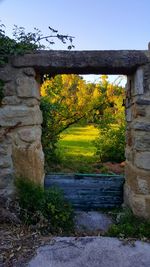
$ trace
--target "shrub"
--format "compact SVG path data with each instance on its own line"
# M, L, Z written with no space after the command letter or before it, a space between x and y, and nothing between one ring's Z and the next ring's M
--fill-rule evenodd
M42 97L41 100L40 107L43 114L42 133L42 137L41 142L42 140L42 145L45 157L46 170L50 165L51 167L51 163L56 162L54 163L59 162L59 157L57 154L57 149L56 151L57 145L57 143L59 139L59 134L57 129L57 125L55 120L55 116L54 114L57 109L57 105L56 107L55 105L50 103L48 98L46 97Z
M115 237L132 238L142 238L147 237L145 238L150 238L150 221L147 221L143 219L137 218L139 217L134 216L131 210L126 208L122 212L117 215L116 220L116 224L113 224L110 228L107 233L107 236Z
M28 225L32 224L36 225L37 224L48 229L52 232L59 232L59 233L71 231L73 228L73 211L71 205L64 200L63 192L59 189L54 187L49 189L45 190L39 185L38 185L33 182L26 179L21 178L17 178L15 183L17 188L18 198L20 209L20 215L21 219L24 223Z
M125 125L121 124L116 128L112 126L106 130L101 130L99 135L98 139L94 142L97 150L95 154L99 155L101 162L111 161L114 162L120 162L124 161L125 157L124 155L125 147Z

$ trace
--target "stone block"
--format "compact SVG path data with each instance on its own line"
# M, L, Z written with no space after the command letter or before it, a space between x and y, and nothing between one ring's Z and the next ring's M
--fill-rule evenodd
M8 64L6 65L5 66L0 68L0 79L4 81L4 82L8 82L14 79L15 73L15 69L14 68L10 68L12 67Z
M6 156L0 157L0 169L7 168L13 167L12 166L12 161L10 156L4 155Z
M145 207L146 205L145 210L146 212L145 217L150 220L150 195L148 196L146 196L145 201Z
M39 102L40 101L35 98L23 98L22 100L21 98L21 102L24 106L25 105L29 107L33 107L40 104Z
M146 122L134 122L136 123L133 122L132 128L136 130L148 132L150 132L150 123Z
M150 170L150 152L139 152L135 154L135 165L139 168L147 170Z
M133 137L131 129L127 129L129 130L126 130L126 143L130 148L132 146L133 142Z
M30 77L31 75L31 77L35 77L36 75L35 70L32 68L23 68L22 70L24 74Z
M43 185L44 181L44 155L43 153L41 144L38 142L34 144L27 147L26 149L19 146L13 146L13 151L12 156L14 165L15 173L16 176L20 176L34 181L35 182L40 184Z
M139 175L137 177L137 181L140 193L144 194L147 195L145 194L150 194L150 176L148 177L143 177Z
M148 216L146 210L145 196L143 195L136 195L134 194L131 199L130 201L130 205L132 210L134 214L135 215L139 217L147 218ZM150 215L149 213L149 217L150 219Z
M0 143L0 157L7 156L5 155L10 155L11 153L11 145L4 143Z
M135 118L142 117L146 116L146 108L145 107L134 104L132 108L133 117Z
M21 105L19 106L5 106L0 109L0 125L4 127L14 126L20 123L21 126L26 125L37 125L42 123L42 113L38 105L33 107L21 106Z
M21 101L17 96L6 96L8 97L4 97L2 101L2 105L18 105L22 102Z
M12 81L10 82L5 84L3 90L4 96L15 96L16 94L16 87L14 81Z
M132 121L132 117L131 108L127 108L126 111L126 120L127 122L131 122Z
M137 132L134 138L134 149L141 151L150 151L150 135L146 133L147 134L143 133L141 135L138 131L138 134Z
M6 169L1 169L0 176L0 190L3 189L7 188L9 184L11 184L13 180L13 170L10 168L4 168Z
M139 193L139 190L137 180L137 171L133 165L132 165L128 162L126 162L125 169L125 181L128 186L132 191L134 193Z
M127 146L126 145L125 152L125 156L126 160L131 161L129 162L133 162L133 152L131 148Z
M132 165L131 163L127 162L126 161L125 174L125 178L126 184L134 194L150 194L150 171L142 170L139 169Z
M144 69L140 68L136 71L134 78L134 95L142 95L144 93L143 80L143 70Z
M41 127L29 127L27 128L20 128L18 132L19 137L22 141L26 142L31 143L38 140L40 141L41 139Z
M16 86L17 94L18 96L22 98L35 98L40 99L40 89L38 84L35 79L31 77L24 76L20 75L22 76L17 77L16 81L17 87Z

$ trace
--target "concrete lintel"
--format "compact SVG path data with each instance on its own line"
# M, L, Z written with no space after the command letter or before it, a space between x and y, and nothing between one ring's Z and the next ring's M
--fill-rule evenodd
M53 50L48 51L37 51L33 53L22 55L24 56L16 56L11 58L11 62L13 66L18 68L27 67L31 67L35 68L35 70L41 74L47 73L54 74L61 74L65 73L67 74L71 73L78 74L122 74L129 75L133 73L140 66L145 64L150 63L150 60L148 51L136 50L111 50L89 51L73 51Z

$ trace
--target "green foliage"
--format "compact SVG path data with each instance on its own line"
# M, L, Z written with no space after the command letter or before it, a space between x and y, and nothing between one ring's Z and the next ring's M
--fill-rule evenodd
M58 163L60 159L57 151L57 143L60 137L60 134L70 126L78 122L82 119L87 117L93 107L92 100L93 102L94 97L93 93L89 85L78 75L56 75L54 78L48 79L44 82L41 88L41 95L42 93L41 102L41 109L43 113L42 136L42 140L43 148L45 156L46 167L51 165L52 162Z
M45 157L45 164L46 170L50 164L54 162L57 163L59 162L59 158L57 152L56 154L57 143L59 139L59 135L56 121L55 112L57 112L57 105L50 102L48 96L47 98L46 96L41 98L40 107L43 115L42 132L42 140L41 138L44 153Z
M68 202L64 201L64 197L62 191L59 189L54 187L47 190L45 192L45 199L46 205L44 211L44 215L48 220L49 218L52 226L52 229L53 231L62 229L65 233L66 232L73 229L73 211L71 206Z
M2 23L0 26L0 65L7 63L8 59L9 56L14 55L20 55L25 53L30 52L33 50L35 50L39 47L42 47L40 45L38 46L36 43L36 33L30 33L26 34L24 28L15 26L15 27L13 30L13 38L8 37L5 32L5 27Z
M78 172L79 173L95 173L97 170L97 166L96 168L95 163L98 159L98 156L95 155L95 148L93 142L93 141L98 135L98 130L92 125L81 126L77 124L75 125L70 127L66 130L60 135L60 140L58 141L58 145L57 150L60 156L60 162L57 164L53 164L50 169L51 172L74 173Z
M103 75L100 82L99 89L101 93L100 96L100 108L95 117L95 121L99 130L99 137L96 139L95 144L97 150L96 153L99 157L102 162L110 161L115 162L119 162L124 161L125 157L124 155L125 153L125 117L124 108L122 104L124 96L124 89L118 85L114 85L108 82L107 76Z
M68 49L70 49L74 48L73 41L74 37L67 35L59 34L58 31L50 27L49 26L50 34L51 35L44 36L40 30L36 28L34 28L33 32L26 32L24 27L19 27L15 25L14 26L12 33L13 38L8 37L5 32L5 25L1 23L0 28L0 66L8 62L8 60L9 56L16 55L22 55L26 53L30 53L31 51L41 49L50 48L51 44L52 45L56 43L52 40L55 39L55 38L59 40L64 44L66 44L66 42L69 42ZM42 42L44 41L45 43ZM47 44L48 46L45 45Z
M141 238L139 239L146 237L146 238L150 238L150 221L147 221L143 219L137 218L139 217L134 216L130 209L124 209L123 211L119 213L116 217L116 224L113 224L110 228L107 233L107 236L117 237L130 238Z
M99 155L101 162L111 161L114 162L121 162L125 160L124 150L125 148L125 125L123 124L120 125L115 127L113 126L106 130L101 130L100 133L99 138L94 142L97 150L95 154Z
M57 188L51 188L45 191L41 186L34 183L26 179L21 178L17 178L15 183L16 185L18 197L20 208L20 215L23 222L28 225L33 224L38 224L42 227L47 228L51 232L59 232L59 233L71 231L73 228L73 212L72 208L69 203L65 201L62 191Z
M57 144L61 133L73 124L83 122L85 123L90 122L94 122L99 130L100 134L100 138L96 141L97 153L101 159L105 161L106 159L114 161L120 161L124 160L124 109L122 105L124 94L123 88L112 84L108 82L107 77L103 75L100 82L96 84L92 83L86 83L79 75L57 75L53 78L45 80L41 88L42 99L41 102L41 109L43 112L44 121L43 122L42 141L45 154L46 165L51 167L53 162L60 162L60 155L57 154ZM119 125L118 129L113 128L115 124Z

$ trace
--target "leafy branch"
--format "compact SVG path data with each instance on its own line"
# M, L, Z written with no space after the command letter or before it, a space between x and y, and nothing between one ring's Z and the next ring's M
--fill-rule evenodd
M15 24L12 33L12 38L6 35L5 29L5 25L1 23L0 28L0 66L8 62L8 57L12 55L20 55L31 52L35 50L44 49L51 49L51 46L55 44L54 38L56 41L56 39L63 43L63 44L67 44L67 48L70 49L74 48L73 41L74 37L69 35L59 34L58 31L49 26L50 34L45 36L42 33L38 28L34 28L33 32L26 32L24 27L19 27Z

